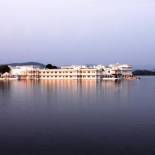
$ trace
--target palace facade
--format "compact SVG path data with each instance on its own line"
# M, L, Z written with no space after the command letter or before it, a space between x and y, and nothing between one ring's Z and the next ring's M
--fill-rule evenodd
M11 67L11 76L16 78L23 79L51 79L61 80L65 79L66 80L90 79L95 80L101 79L106 80L114 80L121 79L125 77L132 77L132 66L130 65L123 65L115 64L117 65L102 66L104 65L90 66L63 66L57 69L42 69L36 66L21 66Z

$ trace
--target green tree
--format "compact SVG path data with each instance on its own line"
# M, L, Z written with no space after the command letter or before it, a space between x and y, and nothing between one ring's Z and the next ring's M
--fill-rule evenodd
M46 67L48 69L57 69L59 67L55 66L51 65L53 64L47 64Z
M1 65L0 68L0 73L3 74L7 72L8 74L11 70L10 67L6 65Z

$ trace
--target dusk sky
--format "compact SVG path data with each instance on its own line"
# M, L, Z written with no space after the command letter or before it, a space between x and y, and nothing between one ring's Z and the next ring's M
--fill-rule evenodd
M73 64L96 64L123 63L127 63L135 65L155 65L155 0L79 0L0 0L0 7L0 64L5 63L16 62L35 61L45 63L51 63L56 65Z

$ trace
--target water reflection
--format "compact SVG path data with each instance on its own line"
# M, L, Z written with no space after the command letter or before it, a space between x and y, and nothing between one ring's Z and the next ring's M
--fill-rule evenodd
M28 81L22 80L24 81L1 81L0 86L0 91L1 103L5 107L10 109L14 108L14 113L18 109L22 111L38 110L42 111L42 109L46 110L50 110L54 105L54 108L60 109L64 108L64 110L73 106L74 105L79 108L83 107L87 109L87 105L95 104L104 105L104 108L110 104L112 105L117 104L115 105L122 104L127 104L129 100L128 99L129 94L130 90L130 85L128 82L112 81L105 81L83 80L79 81L73 80L35 80L26 80Z
M92 154L110 154L111 152L115 154L127 154L126 148L130 148L129 150L134 150L140 154L151 154L150 149L154 151L155 137L154 131L155 129L155 106L154 102L155 98L154 92L155 88L154 78L149 77L140 81L102 81L84 80L78 81L74 80L70 81L65 80L11 81L0 81L0 154L12 154L13 151L17 154L65 154ZM132 151L128 153L133 155Z
M116 97L118 98L122 96L119 95L125 95L124 97L128 96L129 88L129 86L127 82L116 81L107 81L83 80L79 81L73 80L47 80L33 81L29 80L25 81L24 80L22 81L1 81L0 84L0 94L1 98L7 97L6 98L11 100L16 103L21 103L25 101L29 102L29 99L33 100L33 105L38 99L43 102L41 103L46 103L52 101L56 103L63 104L63 102L68 103L77 103L81 102L86 103L84 102L91 103L95 103L97 102L97 98L103 97L104 99L105 100L112 99Z

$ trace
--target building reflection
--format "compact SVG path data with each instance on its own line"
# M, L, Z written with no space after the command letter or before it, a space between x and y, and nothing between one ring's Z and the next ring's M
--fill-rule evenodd
M81 103L96 103L98 102L98 98L102 97L101 96L108 99L111 99L115 97L120 98L121 96L122 91L121 87L122 85L121 81L106 81L86 80L45 80L41 80L40 82L42 90L43 93L47 95L48 98L48 95L50 100L53 95L53 98L58 97L56 102L61 103L63 103L63 101L68 102L76 103L76 101L80 102Z
M104 98L104 101L111 101L115 99L120 100L127 97L130 91L130 86L131 84L127 81L107 81L85 80L22 80L20 81L16 81L0 82L0 92L1 98L5 95L10 95L8 98L12 99L16 101L18 98L18 102L22 102L23 100L27 100L31 97L34 101L30 101L37 104L38 100L41 100L42 103L55 103L59 104L68 103L82 104L89 103L98 103L98 98Z
M5 105L9 102L10 98L11 93L10 95L10 89L11 85L10 81L0 81L0 105Z

